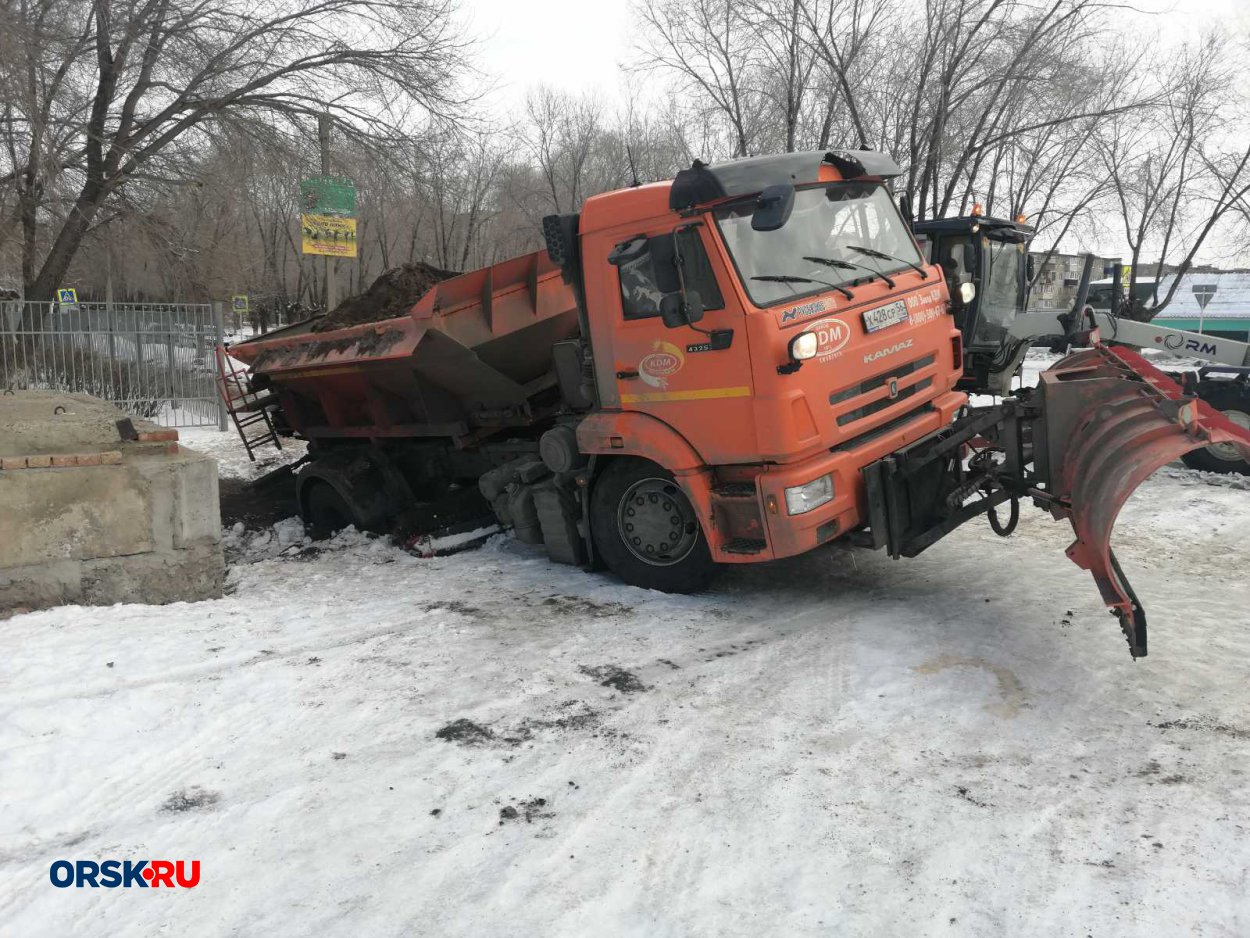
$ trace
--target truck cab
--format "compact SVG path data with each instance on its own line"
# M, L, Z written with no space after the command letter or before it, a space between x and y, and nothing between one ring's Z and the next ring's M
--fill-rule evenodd
M694 166L675 179L592 197L575 221L548 225L549 249L582 295L598 405L577 424L581 452L605 458L631 456L664 468L689 499L706 534L709 558L718 563L748 562L796 555L862 526L866 518L861 470L866 465L949 424L967 397L955 389L963 368L962 335L949 313L948 284L940 267L926 262L889 192L888 181L900 169L883 154L864 150L789 154ZM633 551L655 568L685 543L674 526L655 524L658 542L639 535ZM576 227L576 243L560 240Z

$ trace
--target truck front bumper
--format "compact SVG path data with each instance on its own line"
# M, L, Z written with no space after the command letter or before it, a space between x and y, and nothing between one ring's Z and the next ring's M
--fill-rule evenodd
M859 527L868 517L862 469L899 448L913 443L948 426L968 399L964 393L951 391L940 395L923 408L888 426L886 430L871 431L847 446L791 464L766 466L757 478L762 517L766 524L767 547L762 551L745 557L718 549L715 559L720 562L748 562L789 557L811 550ZM809 511L794 515L788 514L785 489L811 482L825 475L831 475L833 483L833 500Z

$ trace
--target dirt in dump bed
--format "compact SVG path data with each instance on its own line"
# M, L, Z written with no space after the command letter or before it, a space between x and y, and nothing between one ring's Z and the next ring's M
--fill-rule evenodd
M341 303L330 313L314 322L311 327L312 332L325 332L365 323L381 321L403 315L433 286L441 281L457 275L456 272L442 270L418 261L385 271L365 292L348 298Z

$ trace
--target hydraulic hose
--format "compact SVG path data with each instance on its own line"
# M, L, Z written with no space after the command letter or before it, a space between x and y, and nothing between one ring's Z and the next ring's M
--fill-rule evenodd
M989 508L986 513L992 530L1001 537L1006 537L1012 534L1018 525L1020 510L1019 498L1013 495L1010 500L1009 515L1005 525L1000 521L995 507Z

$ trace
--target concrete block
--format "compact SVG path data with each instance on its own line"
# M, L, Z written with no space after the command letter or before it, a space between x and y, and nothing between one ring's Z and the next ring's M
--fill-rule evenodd
M183 454L191 458L179 459L175 479L174 518L172 544L177 549L183 549L206 541L219 542L221 529L219 486L215 461L184 450Z
M137 442L118 441L116 423L123 416L108 404L78 395L53 395L46 392L21 392L8 410L0 410L0 480L0 611L72 603L159 603L220 597L224 578L216 465L209 457L179 447L176 433L133 418Z
M0 538L0 568L67 559L81 559L142 553L154 549L149 520L149 498L145 482L126 466L106 466L77 469L54 469L50 467L0 474L0 516L14 523Z

